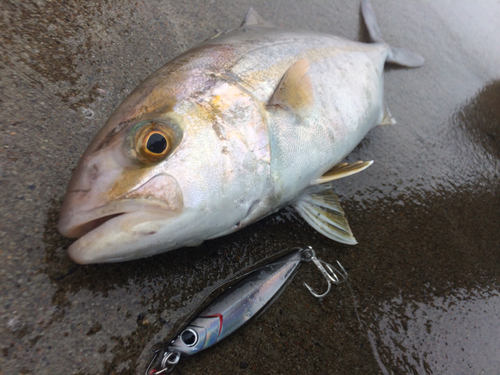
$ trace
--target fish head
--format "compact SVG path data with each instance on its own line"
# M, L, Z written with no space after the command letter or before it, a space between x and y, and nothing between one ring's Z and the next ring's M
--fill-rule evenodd
M192 83L165 82L164 75L157 72L134 91L116 110L88 147L78 164L69 183L61 211L58 229L64 236L79 239L67 249L72 259L79 263L114 262L143 257L185 246L194 246L235 226L244 218L252 204L256 186L263 185L256 182L265 172L270 160L261 154L268 155L267 138L259 108L250 97L235 86L223 82L207 84L208 77L200 77Z

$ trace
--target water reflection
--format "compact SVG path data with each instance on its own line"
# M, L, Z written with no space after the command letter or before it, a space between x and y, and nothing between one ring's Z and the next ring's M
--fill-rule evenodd
M500 366L500 359L497 355L500 351L500 292L493 288L467 290L462 288L456 290L444 297L433 297L429 302L421 302L403 295L383 303L377 315L378 324L372 326L368 333L374 354L385 374L391 373L442 374L497 373Z
M500 336L500 299L496 263L498 216L498 206L495 202L498 195L498 178L500 150L500 81L496 80L486 85L457 109L441 127L437 137L442 155L447 156L440 160L445 171L440 179L435 172L425 185L424 199L416 192L400 197L406 214L413 213L411 222L420 233L421 242L406 232L404 250L400 253L395 252L393 258L405 261L401 266L407 272L403 279L392 270L395 285L406 284L399 294L376 302L377 311L364 317L368 322L367 335L376 360L383 373L442 374L497 373L500 366ZM410 207L419 200L427 206L424 213L414 214ZM413 262L419 263L415 268L407 267ZM396 205L395 214L400 210Z

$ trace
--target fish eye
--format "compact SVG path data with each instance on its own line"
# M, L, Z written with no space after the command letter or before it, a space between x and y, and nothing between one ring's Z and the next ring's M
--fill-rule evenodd
M183 343L184 344L189 347L191 347L197 344L198 340L198 335L195 330L191 329L187 328L189 329L185 329L180 335L180 338Z
M141 161L145 163L154 163L162 160L173 150L173 140L175 136L173 130L163 123L157 122L143 122L136 125L138 129L133 138L133 154Z
M162 154L167 148L167 140L161 133L155 132L149 135L146 146L149 151L155 154Z

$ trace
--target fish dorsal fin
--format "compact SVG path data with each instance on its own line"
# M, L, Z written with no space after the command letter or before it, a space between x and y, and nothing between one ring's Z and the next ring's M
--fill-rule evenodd
M302 59L295 62L285 73L279 83L269 102L269 105L276 105L294 110L308 107L313 104L313 90L310 75L308 74L309 66L309 61L306 59Z
M307 195L301 198L294 206L304 220L320 233L331 239L341 243L353 245L357 244L348 223L343 210L339 203L338 198L331 189Z
M215 34L208 38L203 41L204 42L214 39L218 38L218 37L227 33L228 33L234 29L224 29L226 30L219 31Z
M358 161L350 164L348 163L341 163L335 166L328 171L322 176L313 183L316 184L321 184L352 175L362 171L368 167L373 164L373 160L368 162Z
M215 34L207 39L205 40L209 40L214 39L222 35L228 31L224 30L222 31L220 31Z
M251 7L250 7L247 12L240 26L241 27L255 26L264 27L276 27L275 25L270 22L266 21Z

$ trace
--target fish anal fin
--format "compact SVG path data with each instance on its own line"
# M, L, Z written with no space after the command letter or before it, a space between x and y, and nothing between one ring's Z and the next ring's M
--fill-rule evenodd
M314 182L315 185L324 183L349 176L355 174L364 170L373 164L373 160L365 162L363 161L359 161L352 163L342 163L335 166Z
M294 206L304 220L316 230L327 237L338 242L351 245L357 244L346 218L343 210L339 203L338 198L331 189L308 195L301 198Z
M269 105L275 105L294 110L298 110L303 108L307 108L313 104L313 91L310 74L308 74L309 66L309 61L306 59L300 59L293 64L285 73L279 83L269 102Z
M251 7L250 7L247 12L240 26L241 27L255 26L266 27L276 27L273 23L266 21L261 17L257 11L256 11Z
M382 121L379 125L383 126L392 125L396 125L397 123L395 119L392 116L387 105L385 105L384 110L384 115Z

